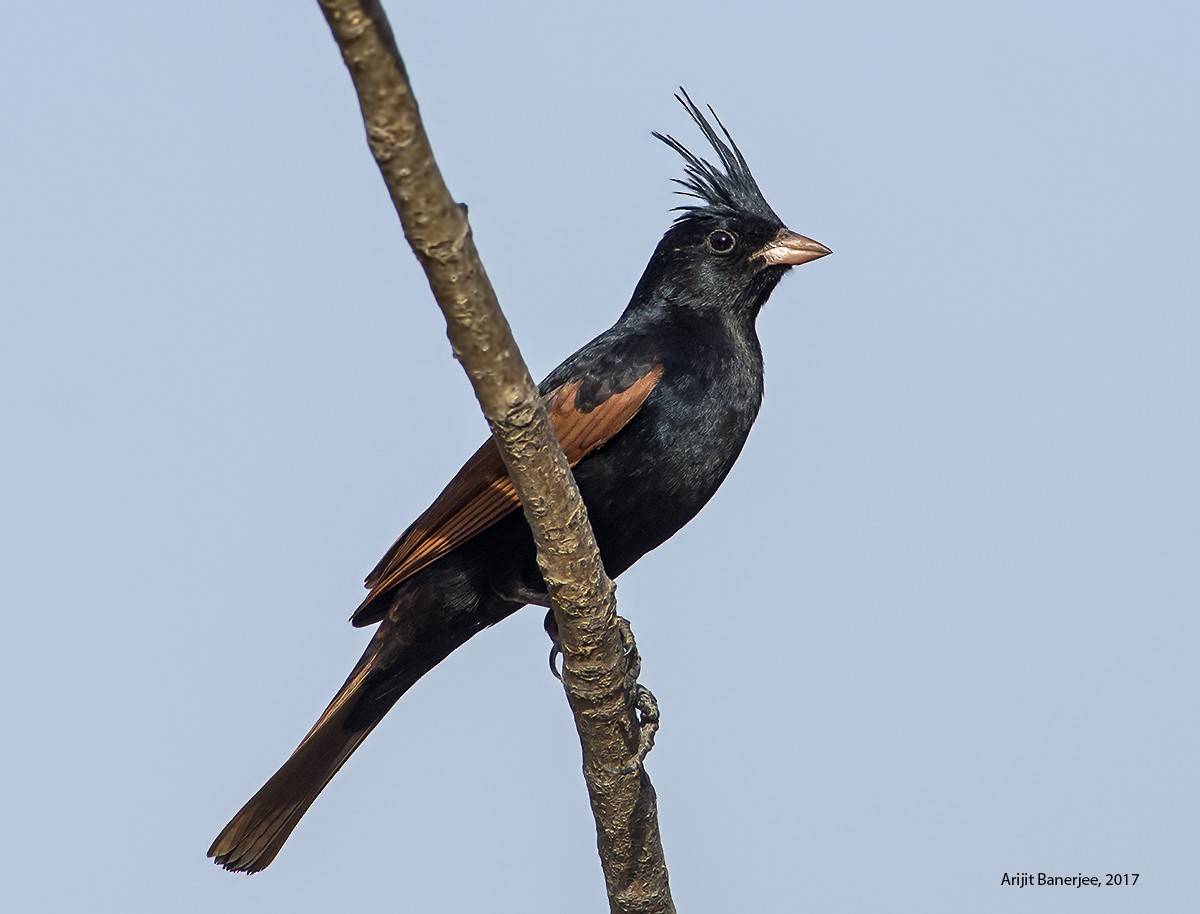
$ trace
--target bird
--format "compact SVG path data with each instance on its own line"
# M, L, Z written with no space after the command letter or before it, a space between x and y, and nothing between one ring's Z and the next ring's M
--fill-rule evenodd
M615 578L689 522L714 495L742 450L763 399L763 356L756 328L757 315L789 269L831 254L830 248L788 229L769 205L734 140L710 105L707 117L682 88L676 96L715 153L715 162L695 154L670 134L652 133L684 159L684 177L673 179L687 199L658 244L617 323L567 358L538 387L586 507L607 575ZM367 596L350 617L353 626L379 625L360 660L321 716L285 763L228 823L207 853L229 871L255 873L269 865L320 792L403 694L465 641L528 604L550 606L532 538L494 442L489 439L462 467L428 509L400 536L366 579Z

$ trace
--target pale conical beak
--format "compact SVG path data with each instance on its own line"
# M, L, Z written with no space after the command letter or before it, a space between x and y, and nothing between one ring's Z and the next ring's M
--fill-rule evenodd
M816 241L782 227L773 239L756 252L753 256L763 259L767 265L776 265L793 266L803 264L833 253L830 249Z

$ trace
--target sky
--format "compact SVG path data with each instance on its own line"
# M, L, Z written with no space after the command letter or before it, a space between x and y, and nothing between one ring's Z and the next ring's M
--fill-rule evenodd
M450 190L468 205L477 244L535 377L615 321L668 222L681 162L650 131L702 141L671 95L680 85L721 114L781 218L836 252L787 276L758 321L767 365L766 403L737 467L699 518L619 580L619 610L631 620L664 723L649 761L679 911L1171 911L1195 903L1200 742L1196 723L1200 501L1197 53L1200 8L1190 3L761 3L387 5ZM370 156L348 76L315 3L94 4L14 5L0 34L0 467L0 679L7 706L0 778L0 882L11 910L56 912L601 911L606 905L575 733L534 608L475 638L412 690L331 784L266 873L232 876L204 859L213 836L291 751L357 659L368 635L347 625L365 574L487 433ZM1000 885L1016 873L1139 873L1137 886L1075 889Z

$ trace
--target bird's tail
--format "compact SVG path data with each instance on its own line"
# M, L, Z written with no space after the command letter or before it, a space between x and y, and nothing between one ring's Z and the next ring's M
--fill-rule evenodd
M367 652L324 712L287 761L242 808L216 838L207 854L227 870L250 873L258 872L271 863L301 818L327 784L400 696L406 688L392 689L381 700L372 681L375 653L369 647Z

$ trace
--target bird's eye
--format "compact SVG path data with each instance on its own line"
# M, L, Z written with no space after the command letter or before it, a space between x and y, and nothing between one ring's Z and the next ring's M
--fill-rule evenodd
M724 230L716 230L709 234L707 240L707 244L710 250L714 253L722 255L730 253L736 245L737 241L736 236L729 232Z

